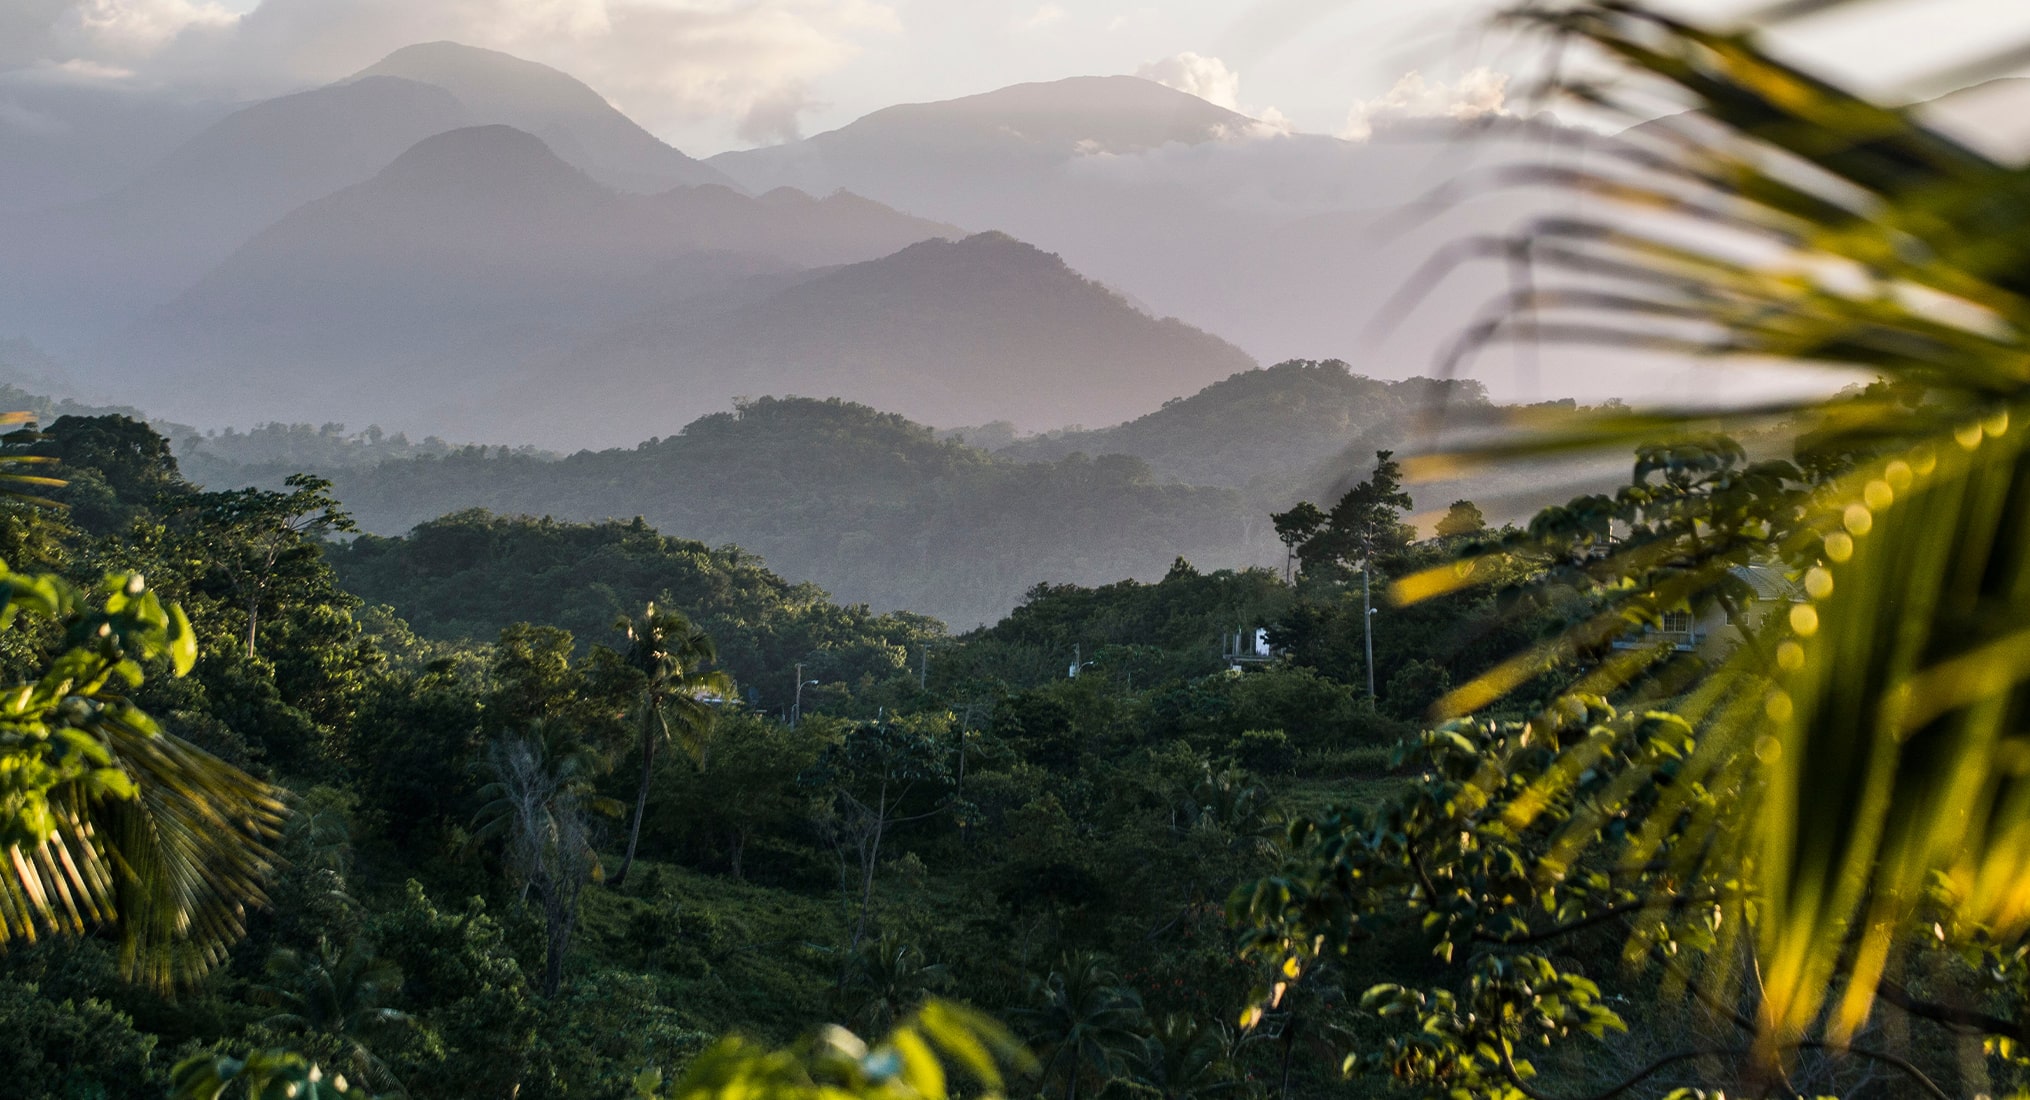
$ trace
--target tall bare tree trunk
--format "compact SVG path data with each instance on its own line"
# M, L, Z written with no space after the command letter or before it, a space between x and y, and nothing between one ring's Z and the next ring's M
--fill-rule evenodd
M851 948L856 951L864 938L871 905L871 899L881 842L886 823L886 783L883 782L872 824L872 835L863 847L863 889L861 903Z
M621 867L609 880L610 886L617 888L623 884L635 859L641 827L651 783L652 769L657 743L653 726L653 710L651 716L644 719L641 749L642 769L628 842Z
M251 590L247 605L248 625L246 641L246 657L251 660L256 654L256 645L258 621L259 590L257 586Z
M574 898L566 899L563 887L558 883L546 881L540 889L544 899L547 928L545 965L542 991L544 998L554 998L560 990L565 955L576 918Z
M621 857L621 867L611 880L614 888L627 881L627 869L633 866L633 852L641 840L641 814L648 812L648 781L651 772L656 766L656 740L641 742L641 787L635 790L635 820L627 829L627 854Z

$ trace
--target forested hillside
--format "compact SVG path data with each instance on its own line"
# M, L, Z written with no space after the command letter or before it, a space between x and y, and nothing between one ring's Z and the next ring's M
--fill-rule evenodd
M555 455L529 447L466 446L327 426L268 424L247 432L172 431L177 453L194 480L212 487L279 484L290 473L308 469L333 480L364 530L387 536L466 508L577 521L634 519L716 545L730 542L759 554L789 578L812 581L848 601L929 614L961 627L995 622L1035 583L1105 584L1126 577L1153 581L1177 556L1215 568L1281 564L1285 553L1264 517L1305 498L1337 498L1379 450L1429 446L1437 422L1484 426L1505 415L1575 416L1573 403L1528 410L1492 405L1474 385L1418 379L1390 383L1353 373L1343 362L1293 362L1237 374L1115 428L1018 438L1004 424L946 433L859 404L798 398L758 398L632 448ZM1626 459L1588 456L1501 469L1472 469L1418 488L1426 531L1453 499L1473 498L1492 523L1518 521L1582 491L1614 485L1627 475Z
M1122 577L1158 578L1175 556L1232 566L1277 561L1281 554L1265 518L1234 490L1163 483L1138 458L1078 455L1047 462L1011 463L956 442L940 442L929 427L840 401L762 398L733 411L700 418L678 434L624 450L581 452L559 460L483 446L366 467L320 467L367 530L392 535L449 512L478 507L505 515L551 516L561 520L644 519L652 526L713 544L736 543L791 576L814 581L843 599L887 610L905 607L964 627L996 620L1032 585L1047 581L1101 582ZM211 483L278 483L288 466L212 467Z
M1473 380L1446 382L1422 378L1391 382L1354 373L1345 362L1293 360L1259 370L1239 373L1190 395L1167 400L1160 409L1113 427L1055 432L1000 447L996 453L1025 459L1058 458L1072 453L1133 455L1149 463L1156 476L1189 484L1288 488L1298 478L1315 474L1320 463L1343 454L1398 447L1413 439L1420 421L1446 409L1471 415L1487 410L1486 388Z

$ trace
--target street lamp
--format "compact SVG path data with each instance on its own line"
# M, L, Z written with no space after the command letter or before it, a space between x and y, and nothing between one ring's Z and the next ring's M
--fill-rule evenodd
M802 664L800 663L795 666L798 682L796 686L790 725L791 729L797 728L801 713L801 692L805 686L815 686L819 684L817 679L805 680L801 677Z
M1096 659L1092 660L1082 660L1082 645L1075 644L1074 660L1068 671L1068 678L1076 679L1082 669L1095 663Z

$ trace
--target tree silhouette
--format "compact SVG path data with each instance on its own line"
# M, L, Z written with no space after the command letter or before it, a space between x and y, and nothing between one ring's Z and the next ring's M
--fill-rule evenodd
M624 859L610 883L618 887L626 878L635 858L657 752L662 743L675 743L701 771L708 765L709 741L717 703L734 695L731 678L709 667L718 658L712 639L680 611L649 604L641 617L624 617L615 624L630 640L624 657L628 665L642 675L639 702L641 772Z

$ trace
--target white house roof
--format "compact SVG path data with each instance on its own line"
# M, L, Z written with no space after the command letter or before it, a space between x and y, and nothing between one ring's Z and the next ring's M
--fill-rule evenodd
M1802 588L1779 567L1771 565L1753 564L1733 567L1729 572L1750 587L1758 600L1776 602L1802 602L1806 598Z

